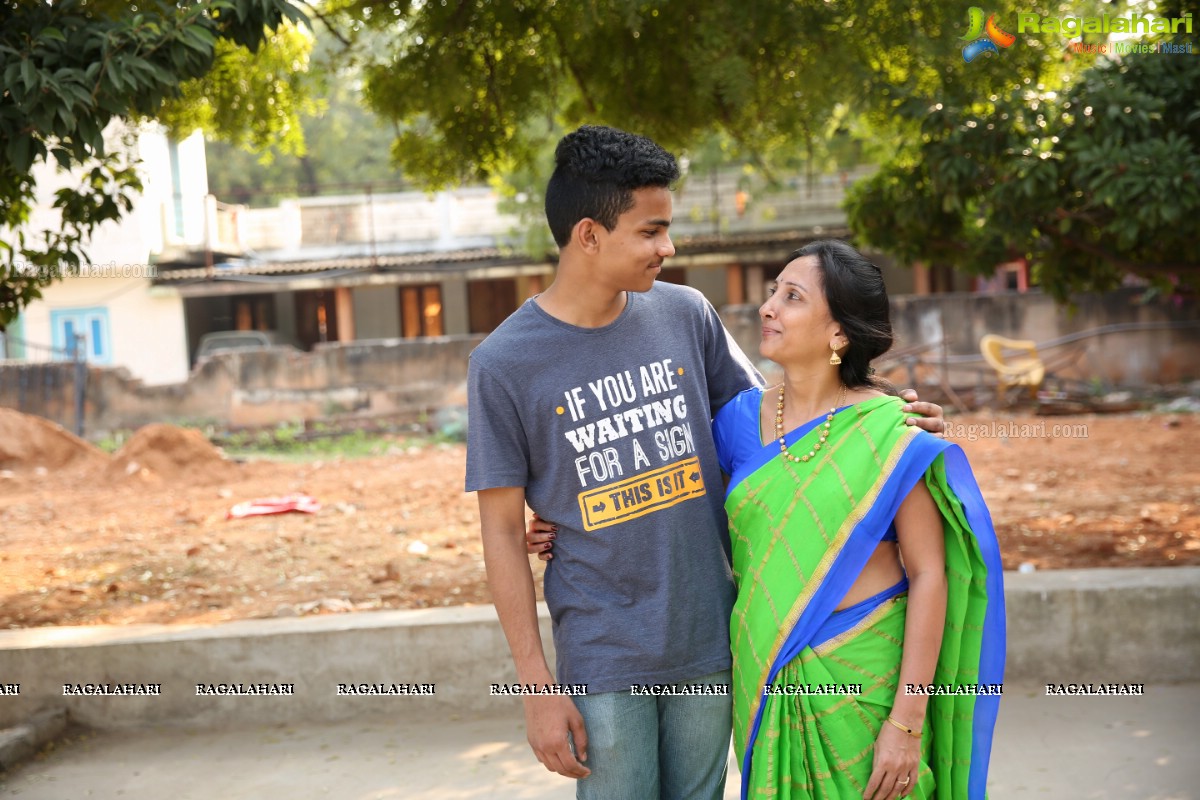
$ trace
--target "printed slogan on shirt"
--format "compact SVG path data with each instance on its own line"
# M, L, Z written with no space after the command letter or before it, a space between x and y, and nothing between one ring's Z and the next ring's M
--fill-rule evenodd
M580 495L579 499L585 530L592 530L643 516L705 493L698 459L694 457L649 473L645 473L623 482Z
M663 359L587 382L563 393L565 403L554 410L560 417L568 414L573 425L563 433L577 455L573 463L583 491L578 496L584 530L595 530L643 516L705 494L705 490L684 394L676 379L684 374L683 367L672 367L672 359Z

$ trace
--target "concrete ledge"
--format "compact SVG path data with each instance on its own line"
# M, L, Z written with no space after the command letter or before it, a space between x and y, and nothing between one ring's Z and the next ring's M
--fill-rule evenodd
M66 728L67 716L65 709L40 712L24 724L0 730L0 772L10 769L34 756L40 748L61 735Z
M516 710L518 700L489 695L490 683L515 682L515 671L493 606L425 610L370 612L317 617L241 621L209 626L155 625L42 628L0 632L0 686L19 684L19 694L0 696L0 727L17 724L42 710L67 708L72 722L99 729L147 725L177 724L204 728L239 724L342 720L372 713L404 713L408 710ZM197 684L294 684L293 696L197 696ZM159 696L64 696L64 684L161 684ZM387 696L338 696L338 684L434 685L434 694ZM539 608L548 658L554 663L548 611Z
M1200 659L1200 567L1173 567L1169 568L1105 569L1049 571L1028 574L1004 573L1008 626L1007 680L1042 683L1087 682L1149 683L1196 681Z
M508 650L493 607L359 613L321 617L242 621L211 626L104 626L0 631L0 686L19 684L19 694L0 694L0 727L18 724L43 710L66 709L73 722L100 729L150 725L180 725L203 728L302 721L336 721L370 714L424 711L517 711L517 700L489 695L490 684L515 681ZM1095 569L1005 575L1009 640L1007 681L1040 683L1101 682L1163 683L1195 679L1200 656L1200 567L1150 569ZM63 696L64 683L162 684L160 696ZM196 696L196 684L295 684L293 696ZM435 684L432 696L338 696L337 684ZM553 664L548 613L540 608L543 641Z

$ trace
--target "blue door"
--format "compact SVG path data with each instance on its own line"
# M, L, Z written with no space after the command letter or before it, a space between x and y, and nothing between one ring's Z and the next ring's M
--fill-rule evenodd
M83 334L82 344L85 348L86 361L96 364L112 364L112 355L107 308L89 308L85 309L51 310L50 315L52 334L52 345L57 351L56 360L65 360L74 345L76 335Z

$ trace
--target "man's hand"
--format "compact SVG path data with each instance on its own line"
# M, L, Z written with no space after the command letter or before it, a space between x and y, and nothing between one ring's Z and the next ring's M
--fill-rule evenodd
M590 775L590 770L580 762L587 760L587 736L582 717L570 697L562 695L524 697L526 724L529 743L538 759L548 770L570 778L582 779Z
M547 665L542 645L536 606L533 578L523 538L525 500L524 487L501 487L478 491L478 495L485 564L495 607L511 651L518 680L530 684L550 684L554 680ZM587 739L581 715L569 697L561 695L524 697L528 740L538 759L550 770L568 777L584 778L591 772L577 760L570 746L573 740L582 759L586 757Z
M943 409L938 405L926 402L918 402L918 395L914 389L905 389L898 394L907 403L903 408L903 412L923 415L907 418L906 424L916 426L931 433L938 434L943 433L945 429Z

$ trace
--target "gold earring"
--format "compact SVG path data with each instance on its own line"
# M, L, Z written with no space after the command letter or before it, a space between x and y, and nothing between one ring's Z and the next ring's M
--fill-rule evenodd
M833 366L837 366L841 364L842 360L839 356L834 345L831 344L830 346L833 351L829 359L829 364Z

